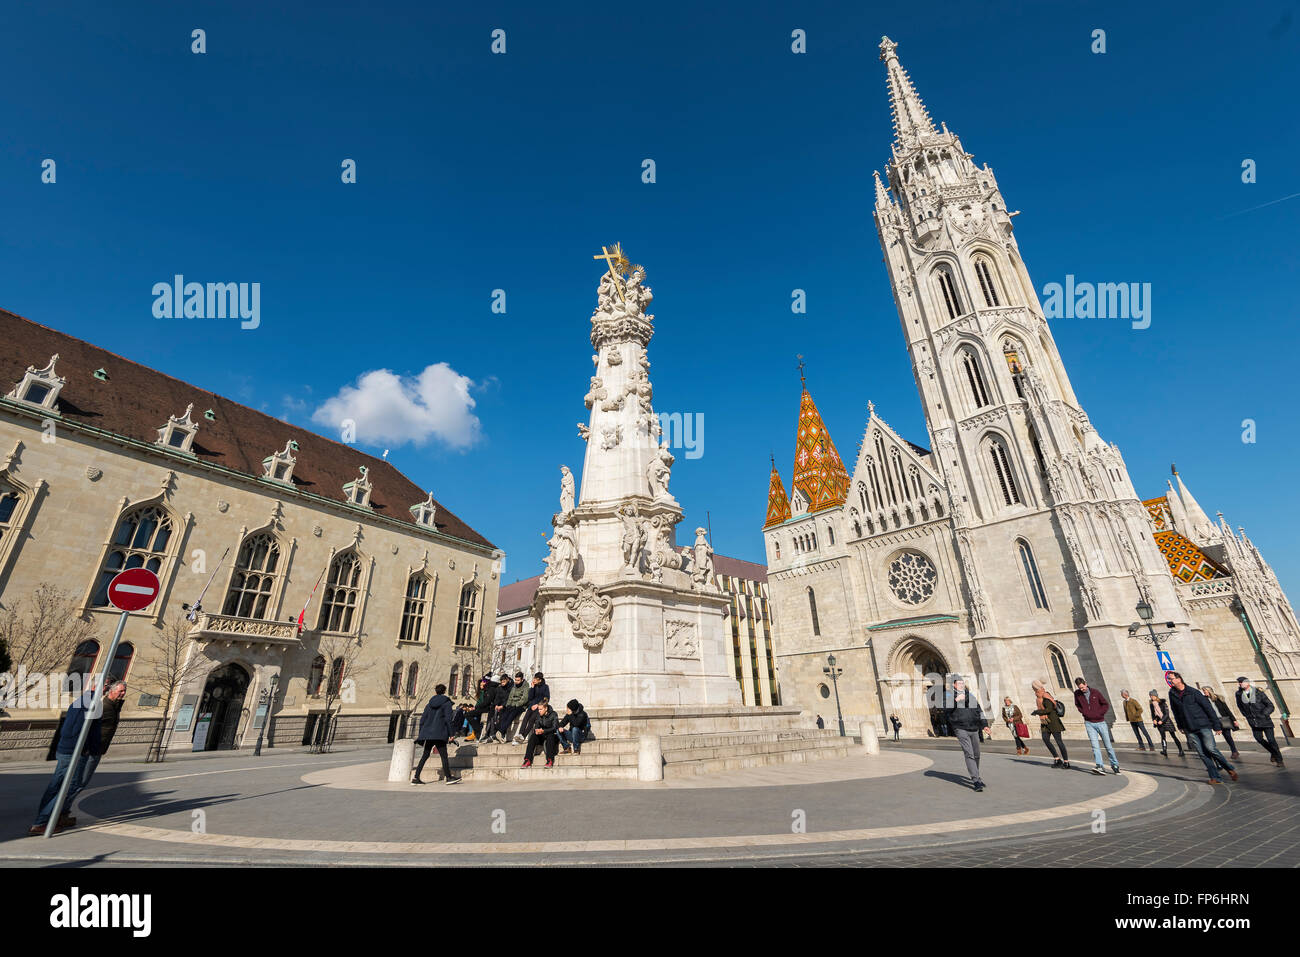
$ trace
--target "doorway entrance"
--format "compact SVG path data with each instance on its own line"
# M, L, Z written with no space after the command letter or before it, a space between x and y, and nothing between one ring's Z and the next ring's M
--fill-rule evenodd
M199 706L199 716L210 715L203 750L227 750L236 748L236 736L241 722L245 697L250 681L250 675L240 665L229 663L214 670L208 677Z
M902 734L920 737L932 736L937 737L951 734L941 708L943 688L950 670L945 658L931 645L918 638L907 642L896 651L891 669L891 710L898 715L902 724ZM932 693L936 707L930 707Z

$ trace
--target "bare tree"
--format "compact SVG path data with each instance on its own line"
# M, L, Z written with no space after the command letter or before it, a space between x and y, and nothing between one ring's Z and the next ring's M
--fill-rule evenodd
M422 655L404 649L396 664L401 663L401 676L396 695L390 695L397 703L399 711L406 714L406 724L404 728L400 727L396 737L413 737L418 729L418 713L430 697L441 667L441 658L438 654ZM412 665L418 665L415 683L410 682Z
M356 678L370 669L370 663L360 663L361 645L359 639L347 635L325 634L320 637L318 644L318 654L325 659L325 677L320 692L323 702L323 713L317 720L310 751L320 753L329 751L332 743L337 718L344 704L354 700Z
M190 636L191 622L184 616L179 615L166 625L162 637L156 642L154 655L150 660L150 667L144 677L147 688L156 689L162 704L162 718L155 730L146 761L159 762L164 760L174 726L172 705L179 689L201 673L207 664L203 658L194 656L195 642Z
M96 624L81 617L80 610L72 597L62 592L51 582L41 582L27 601L18 600L0 612L0 643L7 649L15 679L0 685L0 707L13 704L36 682L47 680L48 675L63 673L67 668L76 649L85 641L98 638Z

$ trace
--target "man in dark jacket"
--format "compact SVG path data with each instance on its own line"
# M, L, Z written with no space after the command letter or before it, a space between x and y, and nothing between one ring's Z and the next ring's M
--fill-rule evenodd
M967 690L964 680L957 676L954 680L951 696L944 712L947 724L954 732L961 746L973 789L981 793L985 787L980 774L980 742L984 730L990 726L975 695Z
M99 753L100 743L101 716L87 716L97 694L92 678L90 686L70 707L64 717L56 749L56 767L39 804L37 817L29 830L30 835L42 835L54 810L54 806L66 776L72 774L71 783L55 831L75 826L77 820L67 812L79 791L79 782L90 757ZM71 767L73 754L83 726L88 719L90 723L83 749L76 768Z
M1185 732L1189 743L1201 758L1209 774L1209 784L1222 784L1217 768L1224 768L1234 782L1239 778L1233 767L1221 754L1215 742L1213 733L1221 728L1220 716L1203 694L1194 687L1186 685L1178 672L1168 672L1171 687L1168 702L1170 711L1178 727Z
M1108 702L1097 689L1090 689L1083 677L1076 678L1075 704L1085 721L1085 726L1093 751L1095 762L1093 773L1100 775L1105 773L1102 762L1101 744L1103 741L1110 760L1112 773L1120 774L1119 764L1107 724L1104 719L1110 707Z
M514 743L522 743L534 726L539 702L543 700L549 700L550 690L544 679L543 674L539 671L533 677L526 704L526 711Z
M510 729L516 718L524 712L531 698L531 689L526 682L522 671L516 671L513 682L509 689L506 705L501 714L498 730L503 741L510 737ZM517 733L514 737L514 743L519 744L523 743L523 738Z
M485 675L478 682L475 704L473 709L466 714L477 740L482 740L485 720L490 713L495 695L495 687L489 675Z
M493 693L490 716L487 725L480 740L487 742L498 740L504 741L505 739L501 725L501 719L507 703L513 683L508 675L503 674Z
M423 744L423 754L417 766L411 783L417 785L425 784L420 775L431 751L436 749L440 756L445 784L450 785L460 783L461 777L451 775L447 745L455 730L455 713L451 700L446 695L446 685L438 684L435 688L435 693L426 706L422 715L417 744Z
M1237 708L1246 720L1256 741L1270 753L1270 761L1280 769L1284 767L1282 756L1275 740L1273 723L1271 716L1275 706L1262 690L1254 689L1249 679L1244 676L1237 678L1239 688L1235 695Z
M581 747L590 723L589 718L582 705L577 699L572 699L567 703L565 716L559 720L560 738L559 742L565 754L572 752L576 754L581 754Z
M546 700L539 702L535 713L534 726L529 733L524 761L522 767L526 768L531 767L534 753L539 746L543 748L546 756L545 768L552 768L558 747L558 719Z
M100 721L100 743L98 753L89 756L84 763L77 787L78 792L86 789L102 758L107 752L115 735L125 701L126 683L112 676L108 682L108 688L103 705L103 715Z

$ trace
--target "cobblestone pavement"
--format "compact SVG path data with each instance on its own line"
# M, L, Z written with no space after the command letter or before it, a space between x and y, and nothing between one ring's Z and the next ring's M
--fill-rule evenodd
M364 790L346 786L349 777L383 780L388 751L383 747L324 755L277 751L256 759L246 752L158 765L106 762L78 806L83 825L48 840L24 835L50 769L44 764L0 767L0 861L8 866L95 865L166 863L221 865L331 864L350 865L653 863L824 866L1300 866L1300 790L1294 775L1252 759L1243 764L1240 784L1209 787L1199 761L1125 753L1125 775L1096 777L1083 768L1052 770L1045 759L988 752L983 761L988 790L977 795L966 783L960 752L940 742L921 747L891 746L881 755L711 776L693 785L571 789L543 776L517 789L430 786Z

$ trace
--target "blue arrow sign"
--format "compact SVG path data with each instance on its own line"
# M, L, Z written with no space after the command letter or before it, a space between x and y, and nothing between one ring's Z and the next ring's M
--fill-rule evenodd
M1172 671L1176 670L1171 657L1168 652L1162 651L1157 651L1157 658L1161 669L1165 671Z

